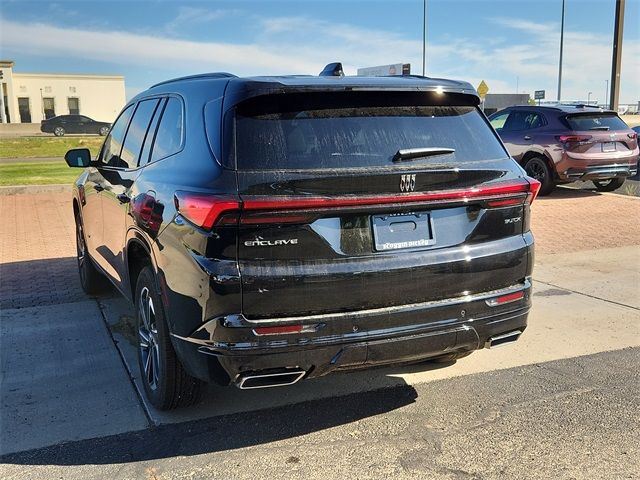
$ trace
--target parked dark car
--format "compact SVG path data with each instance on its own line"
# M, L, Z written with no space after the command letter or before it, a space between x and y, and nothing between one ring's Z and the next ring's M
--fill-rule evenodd
M41 131L45 133L52 133L56 136L63 136L68 133L75 134L97 134L103 136L108 134L111 124L107 122L100 122L83 115L60 115L41 121Z
M626 178L636 174L639 153L637 135L615 112L583 105L571 106L560 105L556 106L514 106L495 113L489 117L492 125L497 131L513 158L520 163L528 174L542 183L540 195L547 195L560 183L591 180L599 191L613 191L620 187Z
M156 84L130 101L119 116L95 161L86 149L70 150L65 158L70 166L87 167L75 182L73 206L77 228L77 258L82 286L87 293L99 291L105 276L135 305L140 367L147 396L155 407L166 409L194 402L203 381L249 389L287 385L340 370L429 359L452 361L481 348L513 343L524 331L530 306L533 251L529 206L540 187L510 157L478 107L480 99L469 83L412 76L380 78L330 76L239 77L215 72Z

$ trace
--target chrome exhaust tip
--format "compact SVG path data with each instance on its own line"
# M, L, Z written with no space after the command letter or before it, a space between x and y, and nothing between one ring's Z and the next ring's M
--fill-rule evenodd
M522 333L522 331L518 330L513 331L490 337L485 344L485 348L491 349L509 345L517 341Z
M304 377L307 372L301 369L293 369L280 372L270 373L260 373L260 372L245 374L241 374L236 381L236 386L241 389L254 389L275 387L292 385L296 383Z

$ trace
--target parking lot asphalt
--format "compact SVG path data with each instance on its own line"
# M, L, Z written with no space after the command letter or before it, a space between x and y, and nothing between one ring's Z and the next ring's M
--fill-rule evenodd
M532 228L536 237L534 303L528 329L515 347L481 351L444 368L426 364L335 375L281 389L256 391L210 388L198 406L170 413L157 412L145 404L136 384L138 375L132 338L130 307L114 294L91 299L81 293L73 258L75 251L69 193L0 196L0 207L5 223L0 233L1 422L0 443L0 478L313 478L351 475L360 478L400 477L405 478L634 478L640 477L637 424L640 419L637 368L640 348L640 225L637 220L640 199L563 189L534 203Z

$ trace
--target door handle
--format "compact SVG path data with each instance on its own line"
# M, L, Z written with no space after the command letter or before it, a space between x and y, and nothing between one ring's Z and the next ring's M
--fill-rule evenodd
M105 189L104 186L103 186L99 184L95 184L94 189L99 192L103 191Z
M532 137L528 135L525 135L524 138L524 140L531 140Z
M120 194L116 195L116 197L121 204L125 204L130 202L130 197L125 194Z

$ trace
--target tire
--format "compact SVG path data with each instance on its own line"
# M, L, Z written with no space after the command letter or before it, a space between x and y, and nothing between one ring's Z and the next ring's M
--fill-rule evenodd
M94 295L104 292L107 288L108 284L106 279L102 273L97 269L87 251L82 222L80 218L76 215L76 239L77 263L81 286L84 292L90 295Z
M549 195L554 189L556 185L553 177L553 173L544 159L540 157L533 157L525 162L524 167L527 175L537 180L541 183L541 187L538 194L541 196Z
M59 126L54 128L53 132L55 136L60 137L64 136L65 134L66 133L64 128Z
M447 354L437 357L428 360L431 362L436 363L446 363L453 362L459 359L469 356L474 351L467 351L463 352L459 352Z
M601 192L609 192L614 191L621 187L625 183L625 178L614 178L607 180L594 180L593 182L597 190Z
M98 132L99 135L101 136L105 136L107 135L109 131L109 127L101 127Z
M136 330L138 334L138 360L142 382L148 399L153 406L160 410L168 410L193 405L199 398L203 383L189 375L184 369L173 348L154 272L150 266L146 266L141 270L136 283Z

